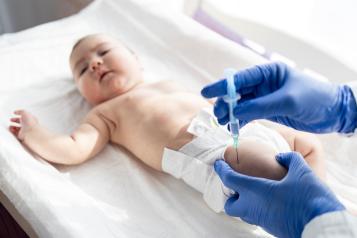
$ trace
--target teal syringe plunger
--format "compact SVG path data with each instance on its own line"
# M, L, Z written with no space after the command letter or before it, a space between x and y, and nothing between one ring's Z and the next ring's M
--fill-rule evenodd
M228 68L224 70L224 75L227 81L227 94L224 98L224 101L228 103L229 109L229 122L230 132L233 139L233 145L237 153L238 143L239 131L240 127L238 119L234 117L233 110L236 106L238 100L242 97L236 91L234 80L234 76L236 72L236 70L234 69ZM238 158L238 153L237 155L237 160Z

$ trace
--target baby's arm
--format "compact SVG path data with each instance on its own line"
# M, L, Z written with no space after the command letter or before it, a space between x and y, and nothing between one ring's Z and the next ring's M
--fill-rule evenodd
M10 131L26 146L32 151L51 162L68 165L81 163L97 154L98 152L102 150L109 140L109 132L104 122L94 113L90 114L82 124L70 135L63 135L55 134L39 124L37 119L27 111L19 110L14 113L20 116L20 118L12 118L11 121L19 124L19 126L10 126Z

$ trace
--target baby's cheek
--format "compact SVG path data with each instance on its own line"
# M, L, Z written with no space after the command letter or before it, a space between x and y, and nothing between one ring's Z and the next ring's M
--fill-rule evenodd
M266 178L275 180L279 180L283 178L286 174L287 170L277 162L275 158L276 152L270 145L252 140L248 140L240 141L237 154L236 149L231 146L228 147L226 151L224 156L227 163L236 171L243 174L251 176Z
M85 97L88 102L92 104L96 104L101 101L99 90L92 84L92 85L87 83L83 83L81 86L80 90L82 95Z

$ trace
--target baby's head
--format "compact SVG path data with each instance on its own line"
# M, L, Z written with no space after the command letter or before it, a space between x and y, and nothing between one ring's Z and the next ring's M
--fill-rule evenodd
M135 54L117 40L102 34L95 34L82 37L73 47L70 57L70 66L77 86L80 92L91 105L96 105L120 95L127 92L134 87L143 81L143 78L141 66Z

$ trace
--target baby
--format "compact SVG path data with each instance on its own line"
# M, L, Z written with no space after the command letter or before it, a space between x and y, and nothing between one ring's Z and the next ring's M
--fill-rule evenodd
M215 212L223 211L224 202L231 192L223 186L213 169L212 165L216 159L225 159L233 169L244 174L278 180L284 177L287 171L274 160L277 153L292 150L300 152L318 175L323 176L323 167L319 160L322 150L316 138L309 134L295 131L278 125L275 131L257 123L251 123L242 128L238 151L238 158L227 130L217 124L214 117L208 111L202 109L212 107L210 103L198 95L191 93L173 81L162 81L154 83L145 83L142 70L136 55L117 40L105 35L96 34L84 37L75 44L70 56L70 65L78 90L93 107L75 131L70 135L59 135L51 132L39 124L38 120L28 112L21 110L14 111L17 116L10 119L19 125L10 126L10 131L26 146L32 151L50 162L69 165L80 164L98 154L108 142L124 147L144 163L157 170L166 172L184 181L204 194L204 199Z

